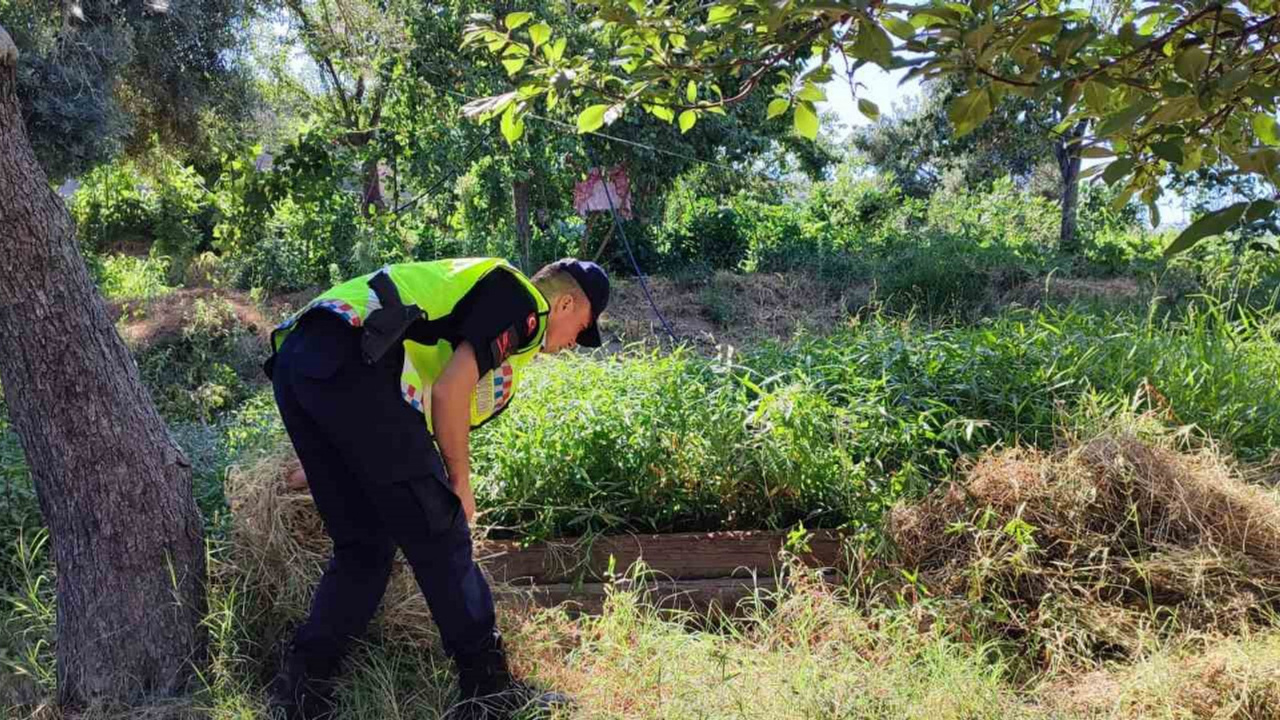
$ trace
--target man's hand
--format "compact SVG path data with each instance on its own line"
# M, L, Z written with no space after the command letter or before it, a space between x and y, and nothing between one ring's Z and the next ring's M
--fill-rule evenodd
M469 480L470 473L469 456L470 400L479 379L478 367L472 345L463 341L458 346L439 378L432 386L431 402L432 424L437 444L442 454L454 491L460 499L469 524L473 522L475 514L475 502Z
M475 499L469 481L461 483L455 483L454 488L460 499L467 522L469 526L473 526L476 513Z

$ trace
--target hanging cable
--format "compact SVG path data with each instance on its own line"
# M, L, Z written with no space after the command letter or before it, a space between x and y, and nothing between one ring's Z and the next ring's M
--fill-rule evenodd
M448 180L456 177L456 172L443 175L432 185L412 199L394 209L392 213L397 215L403 211L415 205L428 195L435 192ZM468 150L458 167L462 167L466 165L480 148L489 138L492 133L491 126L488 132L476 140Z
M678 343L679 339L657 306L650 292L645 276L636 259L624 231L614 203L610 187L611 183L605 168L597 163L586 143L581 142L583 149L591 165L600 169L603 188L615 229L621 239L630 261L647 300L673 343Z

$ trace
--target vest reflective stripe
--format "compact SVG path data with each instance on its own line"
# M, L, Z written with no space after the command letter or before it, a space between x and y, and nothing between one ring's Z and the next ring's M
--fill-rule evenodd
M447 316L474 286L495 270L510 272L533 297L537 309L536 324L529 343L518 349L499 366L481 377L471 396L470 421L472 428L479 427L505 409L518 387L522 371L540 350L545 333L549 305L541 293L525 276L504 260L493 258L476 258L390 265L378 271L389 273L403 304L415 304L432 320ZM428 428L432 427L431 410L431 386L440 376L454 353L452 345L444 339L430 345L404 339L405 359L400 378L401 393L406 402L424 415ZM365 318L380 307L376 293L368 286L369 274L342 283L318 297L275 329L272 335L273 350L277 351L298 320L309 311L321 309L334 313L355 327L363 326Z

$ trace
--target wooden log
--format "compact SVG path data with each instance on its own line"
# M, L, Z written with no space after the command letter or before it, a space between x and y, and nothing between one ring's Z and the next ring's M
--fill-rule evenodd
M785 543L787 533L770 531L727 531L721 532L610 536L538 543L524 549L513 541L487 541L477 548L477 557L495 581L511 584L551 584L582 580L588 582L607 579L611 556L615 573L623 575L636 561L643 560L657 578L679 580L749 577L753 574L771 577L781 568L779 553ZM817 531L809 540L809 551L799 558L810 567L839 567L841 559L842 537L835 532Z
M721 578L673 581L650 581L645 584L643 600L659 608L704 613L714 608L731 614L740 609L743 600L759 592L764 602L777 588L777 581L771 577L747 578ZM534 604L541 607L563 606L572 612L598 614L602 611L609 592L609 583L553 583L544 585L500 586L494 591L500 601ZM626 588L631 586L624 582L618 587Z

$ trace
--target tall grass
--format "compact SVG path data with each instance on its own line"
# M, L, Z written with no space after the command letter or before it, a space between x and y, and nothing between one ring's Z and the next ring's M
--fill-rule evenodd
M977 324L937 328L883 315L875 315L828 336L770 345L729 361L638 352L602 360L571 356L541 361L507 416L478 435L474 444L477 485L488 521L533 537L607 530L671 531L690 529L779 527L796 524L874 528L883 510L901 497L921 494L949 473L957 460L994 444L1050 447L1058 433L1109 409L1153 410L1170 424L1220 440L1244 460L1261 460L1280 442L1280 356L1273 319L1240 310L1232 317L1215 303L1201 302L1176 315L1134 311L1098 316L1069 307L1010 311Z
M88 255L90 270L102 295L109 301L143 300L161 296L173 290L166 282L170 261L167 257L157 256L139 257L121 254Z

